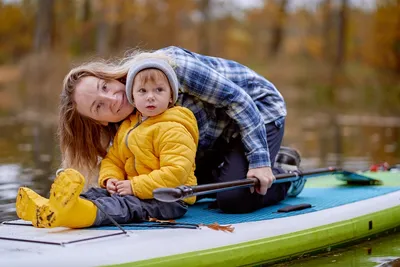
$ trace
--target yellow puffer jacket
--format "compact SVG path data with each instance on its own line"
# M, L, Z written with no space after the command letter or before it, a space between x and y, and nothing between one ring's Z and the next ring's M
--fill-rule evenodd
M138 111L124 121L119 128L112 145L106 156L101 163L99 181L99 185L104 188L108 178L115 178L119 180L129 179L135 196L141 199L149 199L153 198L152 191L157 188L164 187L175 187L183 184L192 186L198 184L194 174L195 166L195 158L199 137L197 122L193 114L189 109L182 107L174 107L169 109L157 116L148 118L144 121L138 124L141 119ZM195 203L195 197L184 199L189 204Z

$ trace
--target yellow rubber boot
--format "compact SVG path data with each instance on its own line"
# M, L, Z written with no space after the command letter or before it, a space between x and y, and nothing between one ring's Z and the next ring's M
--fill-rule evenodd
M32 223L35 227L48 228L58 227L59 226L73 228L84 228L93 225L96 218L97 208L92 202L79 197L80 194L84 186L85 180L83 176L78 171L71 169L65 169L57 174L57 176L51 187L50 193L49 204L40 207Z
M32 221L36 216L38 209L45 205L48 205L49 200L48 199L41 196L34 191L28 188L24 187L20 187L18 191L16 202L16 210L17 214L20 219L28 221Z

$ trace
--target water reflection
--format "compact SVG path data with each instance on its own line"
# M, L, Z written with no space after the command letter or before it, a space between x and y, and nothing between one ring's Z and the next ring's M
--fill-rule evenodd
M379 257L375 258L371 258L371 262L372 261L376 263L378 263L380 264L375 267L396 267L400 266L400 258L396 257Z
M385 161L391 164L399 163L400 157L400 118L396 117L369 116L337 114L337 125L334 130L326 114L317 113L311 114L310 110L292 114L295 112L289 113L286 125L285 140L288 144L299 148L305 158L312 158L321 166L342 164L342 167L348 167L356 169L364 169L372 163L380 163ZM299 120L299 117L304 119Z
M56 144L54 126L50 125L42 125L37 123L19 122L6 122L2 121L2 125L0 125L0 130L2 133L0 140L1 149L0 150L0 221L8 220L16 218L15 209L15 199L19 186L28 186L44 196L48 193L51 182L54 178L54 172L59 165L59 158Z
M337 267L341 266L362 267L400 267L400 233L393 230L387 232L386 235L376 239L368 240L353 246L336 249L333 250L324 254L320 254L307 257L302 257L293 261L275 265L277 267L297 267L301 266L314 267L335 266Z

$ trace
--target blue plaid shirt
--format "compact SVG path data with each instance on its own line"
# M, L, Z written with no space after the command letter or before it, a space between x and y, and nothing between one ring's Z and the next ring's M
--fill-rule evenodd
M227 141L239 133L246 151L246 156L249 162L249 168L272 166L269 154L265 124L286 117L286 109L284 100L282 96L272 83L250 69L234 61L197 54L178 47L167 47L160 50L171 56L176 65L175 69L180 85L180 92L176 103L191 109L197 120L199 128L199 151L211 148L219 136L223 136Z

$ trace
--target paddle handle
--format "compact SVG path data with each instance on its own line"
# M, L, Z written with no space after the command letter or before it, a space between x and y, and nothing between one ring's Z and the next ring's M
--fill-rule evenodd
M246 179L233 181L216 183L200 185L192 187L189 188L191 188L190 192L196 195L210 194L211 193L220 192L224 190L222 189L230 189L228 190L239 188L250 187L258 184L259 183L258 179L254 178L248 178Z
M171 202L186 198L193 196L203 195L208 194L230 190L239 188L243 188L255 186L259 183L259 180L255 178L246 178L246 179L224 182L200 185L196 186L188 186L184 185L174 188L159 188L154 190L153 193L154 198L166 202ZM292 182L297 180L304 176L308 177L317 176L328 173L332 173L340 171L340 169L333 167L329 167L327 168L320 168L306 171L302 172L296 172L279 174L275 176L276 180L274 183Z

